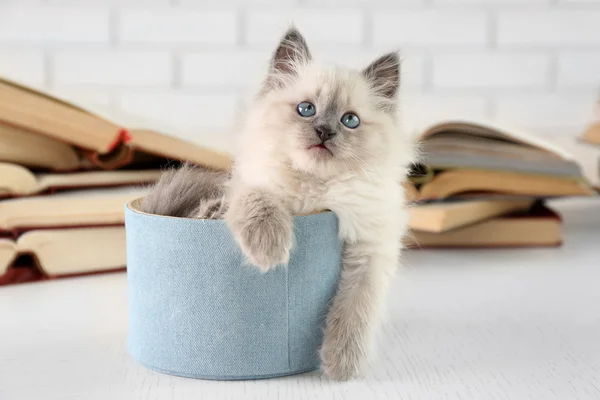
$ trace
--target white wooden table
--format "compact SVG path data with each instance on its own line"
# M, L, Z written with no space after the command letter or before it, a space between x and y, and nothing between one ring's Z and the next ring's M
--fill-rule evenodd
M382 332L377 357L369 376L357 381L342 383L330 382L313 373L278 379L242 382L222 382L185 379L155 373L136 364L126 353L126 274L110 275L0 288L0 400L40 399L97 399L101 400L136 399L416 399L562 399L600 399L600 201L588 204L564 203L560 208L565 218L566 245L559 249L456 251L413 251L406 255L407 270L397 282L389 304L389 320Z

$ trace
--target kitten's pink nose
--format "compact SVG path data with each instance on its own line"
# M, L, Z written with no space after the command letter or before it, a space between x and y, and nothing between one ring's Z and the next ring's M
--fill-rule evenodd
M316 126L315 129L317 136L324 142L335 136L335 132L330 128L327 126Z

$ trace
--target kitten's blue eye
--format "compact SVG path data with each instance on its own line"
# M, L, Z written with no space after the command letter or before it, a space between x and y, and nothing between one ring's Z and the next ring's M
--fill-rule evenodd
M347 113L342 116L341 121L345 126L351 129L355 129L356 128L360 125L360 121L359 117L355 114L351 113Z
M298 104L297 109L298 112L301 116L306 117L310 117L315 115L316 113L316 109L314 105L312 103L308 102L302 102Z

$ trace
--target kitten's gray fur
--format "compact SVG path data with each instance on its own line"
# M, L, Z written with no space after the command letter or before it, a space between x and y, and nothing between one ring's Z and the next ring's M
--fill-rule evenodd
M226 202L221 201L226 189L230 173L223 171L214 171L194 166L187 163L177 169L172 169L165 171L147 196L143 198L140 207L141 211L152 214L186 218L221 218L226 210Z

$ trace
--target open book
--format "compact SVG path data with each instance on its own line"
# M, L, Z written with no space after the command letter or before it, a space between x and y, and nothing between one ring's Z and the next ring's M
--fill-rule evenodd
M414 178L418 191L417 201L437 200L460 196L503 195L543 198L570 196L587 196L596 194L592 180L599 177L586 176L578 159L567 151L564 147L526 133L489 123L471 120L455 120L435 124L424 131L420 137L421 153L420 175Z
M145 187L131 187L129 188L91 189L57 193L52 196L46 196L12 199L0 201L0 285L4 285L77 275L126 270L126 243L124 223L124 210L125 204L146 194L149 189Z
M103 189L92 189L68 191L57 193L51 196L38 196L5 200L0 202L0 237L17 237L24 232L37 229L46 229L103 226L124 225L124 206L127 202L146 195L150 188L144 186L130 187Z
M474 224L440 233L413 231L405 238L405 243L408 248L418 249L435 248L487 248L500 247L504 248L535 247L555 247L562 244L562 221L560 216L554 211L542 203L537 203L529 208L493 218Z
M78 153L83 157L84 162L105 169L115 169L128 165L134 161L139 153L172 160L187 161L209 168L218 169L228 169L231 162L230 155L211 148L187 142L175 136L178 128L165 126L161 123L144 118L102 110L100 106L89 106L85 108L58 96L5 79L0 78L0 124L5 126L0 132L0 142L6 143L0 149L1 160L31 165L42 165L51 169L75 169L79 168ZM73 147L70 154L67 148L58 144L47 147L48 141L34 137L30 133L15 141L15 137L21 132L36 133Z
M409 208L409 226L411 230L427 232L439 233L448 231L507 214L528 209L534 204L535 200L531 199L471 199L473 200L439 202L435 202L423 204Z
M126 248L125 229L122 225L114 227L98 227L84 228L36 230L25 232L15 240L10 238L0 239L0 286L19 282L84 274L122 270L126 269Z
M0 125L0 161L10 163L15 163L29 168L59 171L72 171L80 168L83 162L80 155L77 150L65 142L55 140L48 136L42 135L21 129L6 125Z
M90 171L67 173L34 173L28 169L19 165L0 162L0 198L7 197L16 197L53 192L68 189L129 186L153 183L157 180L162 172L161 170L110 170Z

